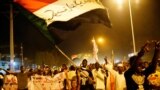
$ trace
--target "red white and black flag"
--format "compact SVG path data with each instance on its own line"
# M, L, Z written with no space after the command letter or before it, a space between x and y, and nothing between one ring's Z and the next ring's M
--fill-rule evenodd
M50 32L54 32L54 29L63 30L74 30L79 27L82 23L96 23L103 24L108 27L111 27L111 23L109 19L107 10L106 9L99 0L15 0L13 1L17 3L21 6L31 14L39 18L38 20L36 17L36 19L28 15L27 13L27 17L29 16L29 19L34 23L40 27L41 26L43 26L44 29L46 27L48 31L42 30L40 31L48 38L50 38L50 36L48 36ZM43 20L43 23L40 24L40 20ZM52 34L54 35L56 34ZM54 37L56 36L52 36Z

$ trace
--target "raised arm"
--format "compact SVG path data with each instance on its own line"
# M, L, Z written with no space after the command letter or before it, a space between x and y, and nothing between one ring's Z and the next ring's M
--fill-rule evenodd
M141 61L141 57L147 52L150 50L150 42L148 40L144 46L143 45L140 51L138 52L137 56L134 56L130 58L130 62L131 68L133 68L137 67L139 61Z
M150 64L148 67L148 69L147 67L145 71L146 75L148 75L154 72L156 69L158 58L160 58L160 41L156 42L155 43L155 48L154 55Z

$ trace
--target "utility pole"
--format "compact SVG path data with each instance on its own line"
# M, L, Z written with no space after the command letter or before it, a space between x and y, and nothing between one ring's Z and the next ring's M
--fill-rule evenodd
M21 42L21 48L20 46L21 50L21 65L24 66L24 62L23 55L23 44Z
M10 2L10 67L11 71L14 71L14 37L13 24L13 5L12 4L14 3Z
M132 12L131 1L129 0L128 2L129 6L129 10L130 20L131 26L132 38L133 48L133 52L135 56L136 53L136 46L135 41L134 28L133 23Z

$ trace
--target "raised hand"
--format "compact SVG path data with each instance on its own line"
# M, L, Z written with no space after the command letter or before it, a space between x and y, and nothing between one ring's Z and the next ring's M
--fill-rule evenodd
M143 47L142 45L142 50L145 52L149 52L151 48L151 44L152 42L151 41L147 41Z

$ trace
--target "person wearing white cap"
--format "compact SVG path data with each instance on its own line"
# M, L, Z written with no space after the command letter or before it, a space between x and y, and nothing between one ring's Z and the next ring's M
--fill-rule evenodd
M115 78L116 85L115 86L115 90L126 90L126 83L124 75L124 67L122 63L118 63L120 64L117 64L117 72Z

